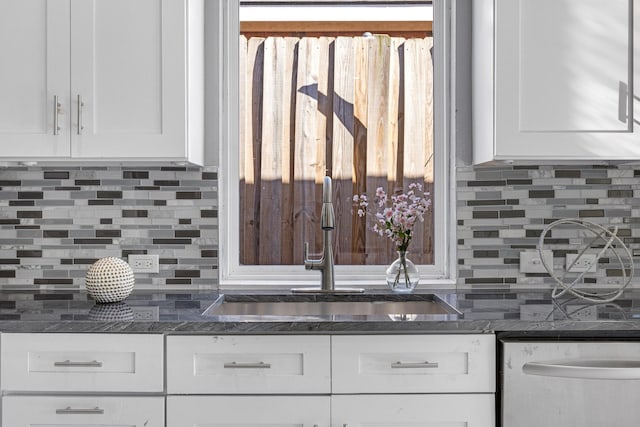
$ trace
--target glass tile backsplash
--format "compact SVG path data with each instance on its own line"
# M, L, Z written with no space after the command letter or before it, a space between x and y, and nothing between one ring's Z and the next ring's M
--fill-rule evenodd
M177 167L123 167L13 167L0 169L0 285L23 288L82 288L88 266L105 255L126 258L130 254L159 254L160 274L136 274L136 289L218 288L218 235L217 168ZM463 287L501 287L552 286L552 280L544 273L519 274L519 253L523 250L534 250L544 226L555 219L571 217L580 218L606 225L619 225L618 234L631 249L640 249L640 167L626 165L459 167L457 171L457 216L458 284ZM561 269L565 253L576 253L584 238L577 233L553 230L544 243L554 250L554 264ZM590 285L616 285L620 282L621 268L615 259L604 258L599 260L597 273L586 275L584 283Z
M618 226L618 236L631 250L640 248L640 180L640 167L628 165L584 165L560 166L535 165L531 166L463 167L457 170L457 234L459 286L479 287L500 285L506 287L553 286L554 282L546 273L519 273L519 253L524 250L536 250L539 238L546 225L560 218L579 218L607 227ZM553 228L544 238L544 248L553 250L555 272L561 274L565 266L565 254L578 252L593 235L576 228ZM597 273L588 273L580 283L589 286L618 286L622 280L622 266L613 256L604 256L598 260Z
M175 288L217 288L217 268L218 252L217 169L190 167L93 167L45 168L25 167L0 169L0 285L5 287L74 288L83 287L85 274L89 266L98 259L109 255L126 259L129 254L158 254L160 261L160 274L136 273L136 289Z

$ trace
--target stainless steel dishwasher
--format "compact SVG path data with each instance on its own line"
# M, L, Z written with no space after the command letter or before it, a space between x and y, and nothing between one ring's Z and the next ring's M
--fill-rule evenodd
M640 427L640 341L521 341L504 338L501 342L502 350L502 382L501 397L502 427Z

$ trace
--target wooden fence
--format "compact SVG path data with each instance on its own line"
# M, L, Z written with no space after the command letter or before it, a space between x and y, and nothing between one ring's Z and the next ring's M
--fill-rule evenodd
M240 231L241 263L246 265L299 264L303 263L303 243L308 240L312 252L320 253L322 245L322 234L319 226L323 176L327 174L333 178L333 199L336 216L336 228L333 234L336 264L389 264L395 257L395 249L389 242L371 231L371 221L360 218L353 212L352 197L365 192L372 197L379 186L390 192L414 182L422 182L428 192L433 188L432 38L408 39L376 35L371 37L303 38L289 37L241 38L240 69ZM433 263L433 220L430 211L425 221L415 232L409 250L413 261L420 264Z

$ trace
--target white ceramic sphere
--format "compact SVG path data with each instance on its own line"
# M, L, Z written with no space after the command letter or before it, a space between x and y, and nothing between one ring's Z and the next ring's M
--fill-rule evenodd
M105 257L92 264L86 274L85 281L86 289L88 294L99 303L105 303L118 302L123 300L132 292L135 280L133 271L127 262L117 257Z

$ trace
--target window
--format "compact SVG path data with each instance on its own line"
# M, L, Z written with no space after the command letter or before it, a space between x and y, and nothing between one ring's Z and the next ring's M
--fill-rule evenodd
M454 246L448 244L453 226L450 189L450 154L448 140L448 73L446 0L425 6L429 2L402 1L317 2L270 2L229 0L218 5L221 29L219 83L223 90L217 95L218 108L228 112L219 126L221 143L220 196L221 207L220 276L222 289L240 285L270 285L319 284L319 273L305 270L302 264L303 243L308 240L313 252L321 253L322 243L319 221L322 176L327 172L334 180L334 205L338 219L334 238L336 284L384 284L384 270L393 260L393 247L364 227L366 223L352 213L352 194L373 194L378 185L389 191L416 181L426 184L434 204L421 232L415 232L410 251L415 244L423 282L452 283ZM343 21L319 19L326 10ZM423 74L425 66L433 68L433 84ZM434 89L425 96L418 85L429 85ZM424 10L432 11L433 28L424 24L431 19ZM388 70L382 73L365 71L380 66ZM433 33L433 46L421 44L426 39ZM372 28L371 35L361 36L363 28ZM284 17L302 7L305 13ZM271 18L264 7L276 9ZM398 18L388 19L392 11L398 12ZM368 76L358 77L359 66ZM433 112L424 107L433 100ZM422 121L427 120L433 120L432 129ZM442 60L429 63L431 55Z

